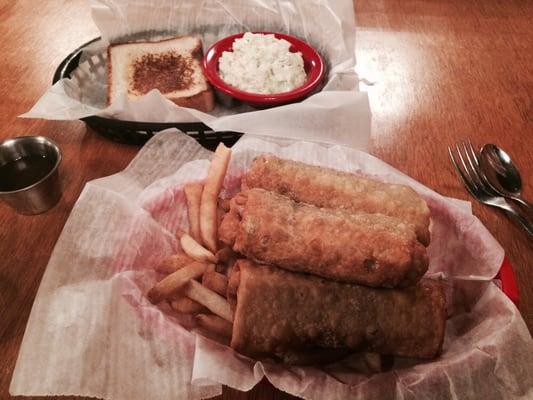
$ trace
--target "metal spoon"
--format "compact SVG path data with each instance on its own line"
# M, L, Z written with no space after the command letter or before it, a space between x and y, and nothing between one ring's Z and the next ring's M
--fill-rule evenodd
M529 210L533 210L533 206L527 201L520 197L522 186L521 178L518 170L513 163L509 155L497 146L493 144L486 144L482 147L480 161L481 168L487 183L491 188L499 194L505 197L513 200L521 204Z

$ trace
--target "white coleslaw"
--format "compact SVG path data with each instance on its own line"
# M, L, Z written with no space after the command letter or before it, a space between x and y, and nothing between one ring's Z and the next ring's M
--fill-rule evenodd
M272 34L256 34L248 32L241 38L235 40L233 44L233 51L224 51L219 60L219 75L227 83L243 91L261 94L271 94L288 92L304 84L306 77L303 58L300 52L289 52L290 43L283 39L278 39Z

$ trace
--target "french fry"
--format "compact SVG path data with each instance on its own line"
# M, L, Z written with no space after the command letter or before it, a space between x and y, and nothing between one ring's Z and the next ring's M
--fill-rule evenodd
M170 274L180 269L193 262L194 260L185 254L179 253L168 257L165 259L158 265L155 268L156 271L165 274Z
M219 294L224 297L226 296L226 292L228 283L227 277L215 271L206 271L202 277L202 284L207 288Z
M202 240L206 247L214 253L217 249L217 204L218 196L222 187L225 176L231 155L231 150L220 143L217 148L211 161L208 173L202 194L200 209L200 229Z
M184 191L186 198L188 210L188 217L190 228L190 233L193 238L200 244L202 244L202 240L200 232L200 208L203 186L201 183L191 183L184 186Z
M198 325L199 326L220 336L230 338L232 334L233 325L229 322L222 318L218 316L209 314L198 314L195 318Z
M233 314L227 300L211 290L194 280L191 280L184 286L183 293L191 299L203 305L213 313L230 322L233 322Z
M180 242L181 246L183 250L188 256L197 261L203 262L207 262L216 263L216 258L214 254L196 242L189 234L185 233L181 235Z
M183 314L195 314L208 311L205 307L199 303L185 296L180 296L175 299L169 301L171 308L177 312Z
M154 304L156 304L167 298L184 286L190 281L202 275L207 268L207 264L199 262L192 262L192 263L169 275L155 285L147 294L148 299Z

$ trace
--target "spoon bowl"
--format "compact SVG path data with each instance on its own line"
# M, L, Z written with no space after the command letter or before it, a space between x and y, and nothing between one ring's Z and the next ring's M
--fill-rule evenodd
M480 161L480 165L486 181L492 189L501 195L514 200L527 207L531 209L531 205L520 197L522 187L522 183L520 174L509 155L504 150L493 144L486 144L481 148Z

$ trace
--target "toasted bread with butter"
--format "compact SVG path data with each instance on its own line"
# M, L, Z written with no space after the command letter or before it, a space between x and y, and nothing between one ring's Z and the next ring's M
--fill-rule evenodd
M206 112L211 111L214 107L214 98L212 90L205 76L201 65L203 56L202 43L200 39L190 36L185 36L153 42L146 41L111 45L108 48L108 104L112 104L122 93L126 93L130 99L139 98L153 89L158 89L162 95L180 106L193 108Z

